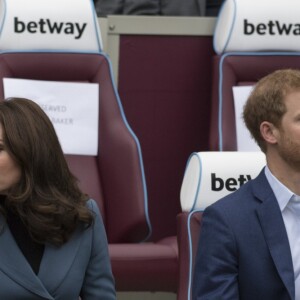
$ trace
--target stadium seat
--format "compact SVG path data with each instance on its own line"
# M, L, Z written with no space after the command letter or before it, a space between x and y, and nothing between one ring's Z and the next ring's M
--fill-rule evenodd
M232 88L236 86L253 85L262 77L278 69L291 68L300 68L300 52L230 52L214 56L213 61L213 70L211 110L210 135L210 150L231 151L237 150L236 127L235 119L234 100Z
M296 30L291 31L293 20L298 20L300 6L293 1L289 0L285 3L268 0L262 2L249 0L237 2L233 0L227 0L225 1L218 17L213 38L214 49L216 53L213 60L212 73L213 71L212 84L211 119L210 128L210 149L224 151L233 150L237 150L237 145L235 120L234 101L232 88L235 86L252 85L264 76L278 69L291 68L300 68L300 49ZM293 11L288 8L289 1L293 7ZM272 21L269 24L269 20L276 20L276 22ZM265 30L259 31L263 26ZM268 25L264 25L265 21Z
M138 290L155 291L175 291L177 287L177 242L176 237L165 239L156 243L145 242L151 234L151 227L148 215L146 182L144 174L142 157L139 142L127 123L118 94L114 86L112 79L110 62L104 54L33 52L12 52L0 54L0 79L10 78L69 82L87 82L99 84L99 150L97 156L77 155L65 155L71 169L78 179L82 189L98 202L104 219L108 238L113 271L116 281L116 290L134 291ZM0 95L3 95L3 82L0 80Z
M177 298L179 300L191 300L193 273L194 263L197 250L199 235L201 231L201 222L203 212L207 206L237 189L243 184L252 178L256 177L265 164L265 156L261 151L255 152L247 152L229 151L225 152L217 151L203 152L193 153L190 157L188 161L181 188L181 200L182 212L177 216L179 253L179 271L180 277Z
M216 54L213 58L213 69L211 110L210 131L210 149L213 151L237 151L237 142L234 99L232 87L239 86L254 85L259 79L277 69L290 68L300 68L300 52L231 52L230 53ZM201 226L201 219L203 210L196 209L188 212L182 212L177 216L178 226L179 260L179 273L180 275L178 293L178 300L191 299L191 289L193 269L193 260L195 255L195 251Z
M73 0L71 8L68 0L61 0L55 5L49 0L39 4L35 0L34 5L17 0L8 0L6 4L5 14L1 15L0 60L0 96L4 96L3 78L27 79L45 81L96 83L99 87L98 155L83 155L65 154L71 170L77 178L83 191L96 200L102 213L109 243L109 250L117 291L169 291L176 292L178 279L178 249L176 236L169 237L150 243L152 230L148 212L148 199L141 147L139 141L127 121L113 78L110 60L103 52L101 32L92 1ZM65 13L57 15L57 9Z
M247 155L245 161L253 155L263 156L262 152L239 152L237 137L236 119L233 87L254 85L259 79L276 70L290 68L300 68L300 50L297 37L292 34L285 34L284 29L278 29L278 24L293 23L293 20L297 20L300 6L295 4L292 11L288 8L287 3L283 6L281 2L247 0L243 1L225 0L218 17L214 35L214 49L216 53L213 58L212 73L212 90L210 126L209 130L211 155L218 152L220 154L235 153L234 155ZM225 195L203 194L197 184L197 177L204 181L207 175L202 174L195 177L193 184L187 184L185 179L191 176L186 170L183 181L184 195L192 194L187 197L189 205L185 204L183 212L178 215L179 272L181 276L179 280L178 300L192 299L191 291L194 259L201 227L202 213L206 205L197 206L201 199L209 202L208 205L219 199ZM234 158L228 161L232 165L222 169L226 177L231 177L234 166L241 168L245 167L242 161L237 166ZM266 24L270 20L278 20L275 27L271 29L266 26L266 31L262 32L258 29L265 20ZM257 162L253 161L253 166L258 167L255 174L265 165L264 161ZM247 167L241 174L247 174ZM200 168L193 169L200 172ZM250 33L250 28L254 31Z

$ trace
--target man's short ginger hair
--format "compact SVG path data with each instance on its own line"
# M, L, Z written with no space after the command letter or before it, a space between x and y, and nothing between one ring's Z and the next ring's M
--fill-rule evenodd
M245 124L253 137L263 152L266 152L266 144L260 132L260 126L262 122L267 121L271 123L278 128L280 129L282 117L286 111L285 98L291 92L298 90L300 91L300 70L292 69L281 69L283 70L278 70L264 77L258 81L250 95L244 107L243 116Z

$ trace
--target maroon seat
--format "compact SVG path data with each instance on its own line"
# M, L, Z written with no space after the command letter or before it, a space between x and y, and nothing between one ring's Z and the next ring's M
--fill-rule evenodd
M211 111L210 134L210 150L215 151L237 151L237 146L235 120L234 102L232 86L253 85L262 77L278 69L291 68L296 68L300 69L300 53L290 52L274 53L270 52L240 53L228 53L221 55L216 55L213 59L213 70ZM202 211L194 211L180 213L177 218L178 226L179 262L179 273L180 275L177 300L191 300L191 291L195 253L201 228Z
M12 52L0 54L0 77L56 81L99 83L99 151L97 156L73 155L65 155L71 169L78 179L82 190L96 200L101 210L106 228L113 271L116 281L116 290L133 291L139 290L156 291L177 291L177 243L176 238L162 240L155 243L145 242L151 234L151 227L148 215L148 209L146 183L140 146L138 140L127 123L120 100L112 79L110 62L104 54L29 52L23 53ZM0 84L0 94L3 94L3 83L1 79Z
M110 244L109 248L112 259L112 267L116 278L122 279L117 282L117 289L123 291L158 291L177 292L178 278L178 249L176 235L168 238L162 239L158 242L149 242L137 244L130 243L124 244ZM124 251L126 252L126 256L124 256Z
M296 52L255 52L251 53L247 52L235 53L228 53L221 55L216 55L213 60L213 70L211 110L210 135L210 150L223 150L228 151L233 150L237 150L236 131L235 124L234 105L232 88L233 86L253 84L269 73L278 69L289 68L300 68L300 53Z

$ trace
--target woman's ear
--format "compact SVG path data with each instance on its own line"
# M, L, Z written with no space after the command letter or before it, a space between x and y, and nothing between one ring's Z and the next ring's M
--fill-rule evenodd
M273 144L273 145L277 143L278 142L279 132L278 128L273 125L272 123L265 121L261 123L260 128L260 132L262 136L266 143Z

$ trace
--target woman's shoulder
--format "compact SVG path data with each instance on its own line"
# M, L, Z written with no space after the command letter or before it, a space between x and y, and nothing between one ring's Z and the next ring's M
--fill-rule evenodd
M86 205L90 211L91 211L97 216L101 218L101 215L99 207L97 203L94 199L91 198L87 200Z
M90 198L89 198L86 203L87 207L90 209L94 211L97 210L95 211L99 210L98 204L97 203L94 199Z

